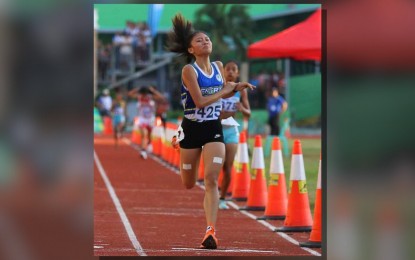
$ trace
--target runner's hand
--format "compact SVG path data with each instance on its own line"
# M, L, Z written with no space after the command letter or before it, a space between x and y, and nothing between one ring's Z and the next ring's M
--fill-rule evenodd
M249 89L253 90L257 87L247 82L240 82L236 84L234 91L235 92L242 90L246 88L251 88Z
M232 92L232 91L235 92L235 88L237 85L237 83L233 82L228 82L223 86L225 87L223 87L226 92L227 94L228 92L228 94Z
M179 143L177 142L177 138L178 137L174 136L173 135L171 143L174 149L177 150L179 149Z

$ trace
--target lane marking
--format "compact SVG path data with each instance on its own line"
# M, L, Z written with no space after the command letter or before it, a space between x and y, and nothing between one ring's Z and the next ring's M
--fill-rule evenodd
M124 226L130 240L138 255L143 256L147 256L140 244L136 236L126 215L111 183L106 174L96 153L94 149L94 160L107 188L111 198L115 206Z
M219 249L215 250L209 249L188 248L172 248L172 250L189 251L200 251L219 252L231 252L236 253L240 252L253 253L273 253L280 254L280 252L279 251L261 250L242 249Z
M293 238L286 234L282 232L276 232L274 231L277 227L274 226L264 220L257 220L255 215L243 210L239 211L239 206L234 203L235 202L230 201L226 202L233 208L237 210L244 215L252 219L257 221L275 233L276 233L291 243L295 244L295 245L299 246L299 242ZM300 247L302 249L312 254L317 256L321 256L322 255L318 252L308 248Z
M255 215L252 214L246 211L240 210L238 205L231 201L227 201L228 204L239 212L248 217L259 222L260 223L271 230L272 232L276 233L283 238L289 242L299 246L300 249L302 249L308 252L313 255L317 256L321 256L321 254L320 253L309 248L304 247L300 247L298 241L286 234L282 232L277 232L273 231L278 227L272 225L264 220L257 220ZM176 169L178 168L173 167L160 158L152 154L149 154L149 157L163 166L167 168L172 171L178 175L180 175L180 171ZM139 152L142 150L128 139L124 137L123 141L131 147ZM196 182L196 186L197 186L203 190L205 190L205 188L203 184L198 182ZM194 249L197 250L202 250L200 249Z

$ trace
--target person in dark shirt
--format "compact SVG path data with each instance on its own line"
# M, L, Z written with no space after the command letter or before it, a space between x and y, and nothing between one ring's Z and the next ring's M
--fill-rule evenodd
M286 111L287 107L288 107L287 103L283 97L279 95L278 88L273 87L275 88L272 88L272 94L273 95L268 98L267 106L268 116L269 114L268 120L268 124L269 124L271 129L271 133L269 134L273 135L278 136L280 131L279 121L280 119L280 114L281 114Z

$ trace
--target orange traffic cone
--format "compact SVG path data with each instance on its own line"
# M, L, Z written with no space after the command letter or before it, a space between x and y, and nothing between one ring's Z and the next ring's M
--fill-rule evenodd
M104 134L113 134L113 129L111 117L107 116L104 116Z
M176 125L172 123L167 122L169 123L166 123L166 142L170 142L172 139L174 135L175 129L177 129L178 128L174 126ZM174 147L173 149L172 145L166 145L165 161L170 164L173 164L174 158Z
M173 149L174 157L174 159L173 166L179 168L180 170L180 149Z
M172 165L174 166L175 158L177 155L176 151L173 146L170 145L169 148L169 157L168 162ZM174 133L178 126L176 124L172 123L170 125L171 137L173 137Z
M287 214L284 222L284 226L275 230L279 232L304 232L311 231L312 219L309 204L309 202L306 184L306 179L303 158L300 140L295 140L293 148L291 164L290 181L289 197L288 199Z
M233 177L234 180L232 192L232 199L238 201L246 201L248 196L249 190L250 181L249 166L248 147L246 139L246 133L241 131L236 158L234 162L236 166L235 174Z
M168 143L167 134L168 131L166 127L165 135L164 139L162 141L162 149L160 153L160 156L162 160L167 161L167 153L169 145L170 145L172 144Z
M201 183L204 182L204 165L203 154L203 150L201 154L199 166L198 177L197 181Z
M158 156L161 152L161 146L160 148L161 141L161 137L162 125L160 117L158 117L157 116L155 125L152 131L152 135L151 142L153 149L153 154Z
M172 132L170 128L170 123L167 122L166 125L164 133L163 148L161 152L161 156L164 161L167 162L168 162L169 153L171 145L171 141L174 134Z
M301 248L302 247L317 248L321 248L321 215L322 213L321 204L321 157L320 155L319 169L318 172L318 180L317 185L315 202L314 213L313 225L309 240L308 242L304 242L300 243Z
M268 195L266 183L265 172L264 158L261 137L260 135L255 135L255 144L253 152L251 168L252 173L248 198L247 206L239 209L244 210L255 210L257 211L264 210L267 203L267 197Z
M259 220L271 219L274 220L281 220L285 219L287 208L287 195L286 184L283 161L280 140L277 136L273 140L272 146L270 166L270 179L268 189L268 199L267 204L264 215L265 216L257 218Z
M158 150L158 156L161 158L163 158L163 152L165 149L166 136L165 135L165 129L162 123L161 122L160 131L160 140L158 144L157 143L158 147L159 148L155 148ZM171 145L170 143L167 145Z
M224 174L223 168L221 168L218 178L218 190L220 191L221 184L223 180Z
M140 131L138 126L139 124L139 118L137 117L135 117L133 126L131 139L133 143L137 144L141 144L141 136Z

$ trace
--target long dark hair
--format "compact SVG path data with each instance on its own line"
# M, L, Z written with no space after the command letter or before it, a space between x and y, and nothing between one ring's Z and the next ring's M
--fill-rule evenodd
M201 31L195 31L193 27L191 22L185 19L182 14L178 13L172 19L173 26L173 30L168 33L168 43L167 48L169 51L178 53L186 58L186 62L189 63L196 57L187 51L190 46L192 38Z

